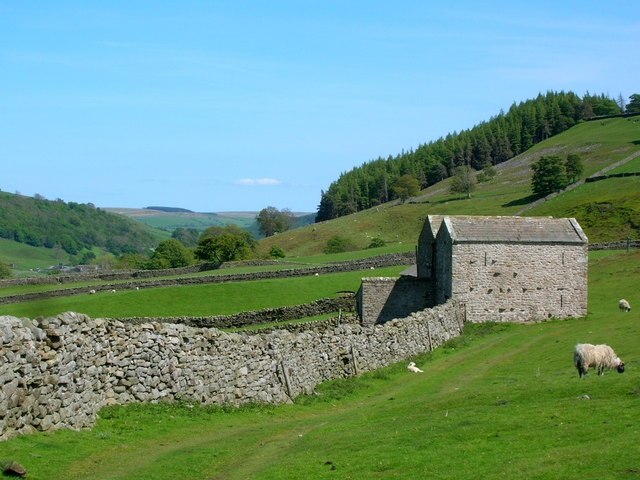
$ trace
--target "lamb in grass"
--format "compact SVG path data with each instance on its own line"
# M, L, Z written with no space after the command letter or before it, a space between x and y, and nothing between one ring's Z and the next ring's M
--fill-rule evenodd
M629 302L625 299L620 299L618 305L620 310L625 312L629 312L631 309Z
M407 367L408 370L415 373L423 373L423 370L422 370L416 366L414 362L410 362L408 366Z
M592 367L596 368L598 375L602 375L605 368L611 369L615 369L620 373L624 372L624 364L611 347L607 345L577 344L574 350L574 365L578 371L580 378L587 374L588 369Z

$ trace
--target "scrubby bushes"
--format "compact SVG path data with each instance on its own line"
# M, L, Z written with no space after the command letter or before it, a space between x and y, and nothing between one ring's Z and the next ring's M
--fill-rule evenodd
M346 238L339 235L335 235L329 239L323 251L325 254L340 253L353 250L356 248L352 241Z

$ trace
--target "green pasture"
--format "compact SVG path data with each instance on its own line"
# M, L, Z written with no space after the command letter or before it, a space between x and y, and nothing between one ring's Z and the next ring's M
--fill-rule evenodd
M628 173L640 173L640 157L636 157L636 158L606 173L607 175L611 174Z
M117 318L142 316L146 317L199 316L224 315L273 307L286 306L306 303L325 297L334 297L340 291L358 291L362 277L374 275L379 276L395 276L407 267L397 266L377 269L310 276L263 280L155 288L137 290L123 290L113 293L106 291L93 295L87 294L68 297L59 297L13 304L0 305L0 315L10 315L33 318L40 316L49 316L68 311L76 311L94 317L106 317Z
M50 291L82 287L92 288L107 285L113 285L117 289L118 284L129 284L132 282L140 282L167 279L208 277L251 273L288 270L293 270L306 267L308 265L302 265L288 264L283 262L282 264L270 265L244 266L214 270L210 270L186 274L133 279L115 280L99 280L101 279L64 283L14 285L4 286L0 288L0 297L19 294ZM323 264L319 263L314 266L320 266Z
M526 212L527 216L543 215L576 217L591 243L622 240L629 238L636 239L640 238L640 176L635 177L610 178L595 182L586 183L572 190L553 198Z
M638 411L640 399L639 308L625 314L617 309L617 300L622 297L639 306L640 251L591 254L589 281L589 311L588 318L552 321L529 325L486 324L466 327L464 335L428 354L412 357L425 373L409 374L404 362L356 377L321 384L313 397L299 397L293 405L271 406L252 405L240 408L204 408L188 405L137 405L103 408L96 427L81 432L63 431L25 435L0 444L0 459L18 461L26 467L30 479L224 479L491 479L634 479L640 475L640 453ZM608 371L600 378L592 372L581 380L572 364L572 349L576 342L609 343L628 366L624 374Z
M284 259L279 263L268 265L244 265L240 264L236 266L187 274L153 277L157 279L188 278L194 277L217 276L298 269L318 266L325 266L331 264L355 260L364 260L371 257L414 250L416 245L400 244L377 248L333 254L324 254L305 257L295 257ZM0 287L0 297L18 294L51 291L69 288L85 287L89 289L108 284L116 286L123 283L129 283L136 280L128 279L124 280L92 280L61 284L59 283L28 285L11 285ZM146 279L138 279L142 282Z

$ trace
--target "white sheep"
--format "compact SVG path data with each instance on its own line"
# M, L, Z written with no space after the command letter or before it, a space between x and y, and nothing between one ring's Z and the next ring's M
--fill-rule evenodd
M116 293L116 291L117 290L113 289L112 288L111 293Z
M625 312L629 312L631 309L630 305L628 301L624 299L620 299L618 305L620 310Z
M96 290L95 289L91 289L90 291L89 289L89 294L95 294L96 292Z
M407 367L408 370L415 373L423 373L423 370L422 370L416 366L417 365L413 362L410 362L408 366Z
M576 344L574 351L574 364L581 378L587 374L589 367L595 367L598 375L602 375L605 368L611 369L615 369L620 373L624 372L624 363L615 353L613 349L608 345Z

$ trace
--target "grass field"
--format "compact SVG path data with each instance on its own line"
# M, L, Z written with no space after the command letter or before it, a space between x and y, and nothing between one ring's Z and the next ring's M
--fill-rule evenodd
M13 304L0 305L0 315L10 315L33 318L53 315L67 311L74 311L87 314L93 317L107 317L116 318L142 316L147 317L196 316L224 315L267 308L307 303L320 298L336 296L339 291L358 291L362 277L373 275L371 270L358 271L312 276L242 282L210 284L119 291L115 293L101 292L95 295L86 294L69 297L59 297ZM395 276L407 267L398 266L375 269L375 276Z
M611 178L592 183L588 183L554 198L528 211L529 216L538 215L565 216L577 218L581 226L589 238L590 242L602 242L622 240L629 238L636 239L640 238L640 176L635 177Z
M626 314L617 310L617 299L625 297L634 305L640 304L637 287L640 276L640 252L596 252L590 256L588 318L527 325L493 325L467 326L464 336L453 340L431 354L413 357L425 374L408 374L404 362L358 377L322 384L314 397L299 397L293 406L250 406L238 409L192 407L187 405L137 405L102 409L96 428L81 432L61 431L23 436L0 444L0 459L18 461L28 469L30 479L285 479L409 479L424 478L631 479L640 477L640 426L637 421L640 398L640 358L637 354L640 318L637 308ZM600 378L592 372L584 379L579 379L570 356L576 342L609 343L627 364L626 373L608 372Z

